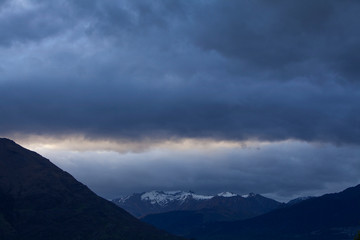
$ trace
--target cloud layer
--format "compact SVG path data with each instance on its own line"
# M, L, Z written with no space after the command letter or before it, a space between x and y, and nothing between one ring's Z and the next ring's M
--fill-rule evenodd
M359 173L360 165L358 158L360 153L358 147L334 147L330 145L312 145L302 142L291 142L265 143L254 143L240 147L235 145L213 144L211 148L190 147L186 148L171 148L159 146L143 152L133 153L135 152L120 153L112 151L89 151L83 152L52 149L43 146L33 147L38 151L53 160L57 165L71 173L99 194L107 198L113 198L135 192L140 192L154 190L192 190L199 193L215 194L224 191L230 191L242 194L257 192L284 201L300 196L317 195L340 190L356 184L360 181Z
M52 135L60 133L80 134L93 138L188 138L206 137L220 139L242 140L247 139L274 140L294 139L340 143L359 143L360 95L358 82L359 76L359 30L356 18L360 4L355 1L300 1L275 1L271 3L264 1L239 2L225 1L190 2L182 1L62 1L58 2L18 0L14 1L3 1L0 13L1 36L0 93L1 97L0 108L3 113L0 122L0 132L7 136L15 133Z
M68 147L61 152L57 149L39 150L106 197L123 192L148 190L152 188L191 188L202 193L226 189L240 192L255 191L279 197L334 190L357 182L360 135L360 24L358 20L360 2L356 0L250 1L211 0L207 1L155 0L151 1L135 0L66 0L56 1L34 0L0 0L0 135L15 138L29 145L29 139L42 144L54 143ZM242 144L250 141L270 144L264 151L243 150ZM236 144L209 157L200 145L204 143L212 154L221 142ZM173 147L189 138L196 153L186 149L181 151ZM79 139L80 143L72 142L65 139Z

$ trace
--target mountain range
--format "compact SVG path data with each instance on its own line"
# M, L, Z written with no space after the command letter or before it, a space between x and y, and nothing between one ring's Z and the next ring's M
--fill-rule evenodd
M339 193L327 194L320 197L303 197L292 200L286 204L277 202L257 194L250 194L243 196L227 192L218 194L214 196L199 195L192 192L172 191L154 191L136 194L114 200L118 204L139 217L143 221L151 224L159 228L175 234L198 240L233 240L237 239L250 240L270 239L279 240L352 240L356 232L360 230L360 185L346 189Z
M65 240L177 240L181 239L140 221L112 203L96 195L84 185L40 155L24 148L9 139L0 138L0 240Z
M261 240L265 239L282 240L352 240L356 233L360 228L360 184L338 193L328 194L320 197L300 198L287 204L283 204L256 194L250 194L243 196L227 192L221 193L214 196L200 195L190 192L174 191L170 192L158 191L136 194L113 201L119 204L131 206L141 218L142 222L115 204L98 196L66 172L57 167L48 160L36 153L26 149L8 139L0 138L0 240L7 240L132 240L179 240L183 239L157 229L146 222L180 235L197 240Z
M242 239L243 240L256 240L265 239L288 240L352 240L355 234L360 228L360 185L349 188L339 193L327 194L320 197L315 197L304 200L295 204L291 204L254 218L240 221L213 223L206 225L187 235L199 240L213 240L217 239L228 240Z
M238 220L256 216L270 211L277 208L282 205L281 203L257 194L252 193L245 195L240 195L229 192L223 192L214 196L206 195L200 195L190 191L189 192L179 191L149 191L151 192L137 193L124 197L112 200L114 203L123 208L138 218L143 218L151 214L157 214L175 211L193 211L202 212L207 215L208 221L219 220L223 221Z
M282 206L283 204L274 200L270 199L258 194L250 193L246 195L240 195L229 192L223 192L213 196L195 194L194 192L174 191L149 191L151 192L137 193L121 198L112 200L119 206L123 208L142 220L159 228L175 234L184 236L190 233L195 229L200 227L206 223L224 221L232 221L245 219L257 216L278 208Z

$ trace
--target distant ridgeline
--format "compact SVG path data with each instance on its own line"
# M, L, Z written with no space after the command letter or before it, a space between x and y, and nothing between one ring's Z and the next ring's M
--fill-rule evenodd
M136 193L132 195L121 198L115 199L112 201L115 203L137 217L144 217L150 214L163 213L173 211L197 211L207 209L206 211L211 210L213 217L217 220L238 220L256 216L277 208L283 204L273 200L262 196L258 194L251 193L243 196L228 192L220 193L214 196L203 195L199 195L192 192L174 191L150 191L152 192ZM208 217L210 221L212 220L210 215L208 213Z
M235 240L239 239L246 240L261 240L265 239L280 240L353 240L360 227L360 184L339 193L329 194L319 197L308 197L295 199L284 204L257 194L251 194L244 196L231 193L222 193L215 196L208 196L198 195L191 192L171 191L155 191L133 195L114 200L115 203L127 210L144 221L172 233L199 240Z
M283 206L284 204L257 194L252 193L245 195L240 195L228 192L220 193L214 196L204 195L199 195L192 192L174 191L150 191L152 192L138 193L113 200L118 205L135 216L140 218L144 221L157 227L178 235L186 235L205 224L205 223L223 221L232 221L245 219L260 215Z

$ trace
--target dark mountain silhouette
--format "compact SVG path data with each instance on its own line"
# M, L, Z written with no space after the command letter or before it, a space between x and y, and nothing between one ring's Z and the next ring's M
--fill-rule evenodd
M82 184L74 179L71 175L63 171L46 159L34 152L28 150L7 139L0 138L0 240L62 240L66 239L71 240L136 240L171 240L180 239L141 222L114 204L99 197Z
M356 232L360 227L360 185L347 189L340 193L330 194L305 200L299 203L278 209L271 212L248 220L210 224L199 229L189 235L199 240L211 240L215 239L230 240L234 239L251 240L269 239L286 240L352 240Z

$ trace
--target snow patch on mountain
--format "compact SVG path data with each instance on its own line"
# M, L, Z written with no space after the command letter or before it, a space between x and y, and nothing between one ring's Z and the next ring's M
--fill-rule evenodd
M201 195L193 194L192 193L192 198L196 200L207 200L213 198L214 196Z
M125 203L128 199L132 197L132 195L127 196L123 197L122 197L117 200L119 203Z
M234 197L239 195L237 194L236 194L229 192L222 192L218 194L217 195L217 196L224 197Z
M253 193L249 193L249 194L242 195L243 198L247 198L254 197L258 194Z

